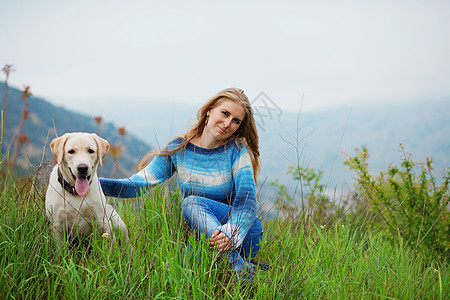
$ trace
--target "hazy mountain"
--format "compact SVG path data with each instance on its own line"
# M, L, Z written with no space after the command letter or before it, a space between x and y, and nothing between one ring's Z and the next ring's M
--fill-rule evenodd
M282 153L291 160L295 160L294 150L289 144L283 141L282 137L293 144L297 130L296 124L299 124L300 149L302 153L300 163L305 166L324 170L330 187L340 186L345 183L349 184L354 175L345 169L344 162L344 153L352 155L356 147L367 146L370 154L369 162L374 172L386 169L389 163L399 163L402 154L398 144L402 143L406 151L411 153L414 161L424 161L428 157L433 157L435 169L440 172L444 168L450 167L450 140L449 136L450 128L450 118L447 113L450 109L450 99L443 100L367 106L339 107L321 111L296 114L292 113L286 113L281 116L278 124L274 124L263 133L262 144L263 151ZM276 170L278 164L286 165L280 156L272 155L267 157L269 170Z
M278 109L275 103L268 101L266 107L260 98L253 101L260 137L262 168L259 182L271 182L278 178L281 183L294 184L286 173L290 165L300 163L300 165L325 171L324 182L328 182L329 189L340 188L350 185L354 174L345 169L343 153L353 154L355 147L368 146L370 157L369 162L375 172L386 169L389 163L399 163L401 155L399 145L403 144L408 152L412 153L413 160L420 161L433 156L435 169L439 173L442 169L450 166L450 118L447 114L450 110L450 98L446 99L430 100L366 106L358 104L331 108L326 110L310 112L289 112ZM171 137L187 130L196 118L196 112L199 106L171 102L166 100L132 99L117 98L106 101L84 100L82 107L88 107L90 111L101 111L104 118L125 126L132 133L147 143L153 145L165 145Z
M375 172L386 169L389 163L399 163L401 155L399 143L402 143L415 161L424 161L428 157L433 157L435 170L439 173L442 169L450 167L450 118L447 114L450 110L450 98L437 100L427 100L404 103L365 106L356 104L351 106L333 107L326 110L310 112L289 112L278 109L275 103L269 103L269 110L258 102L252 103L255 109L260 138L262 169L258 182L267 184L278 178L280 182L291 186L296 185L286 172L290 166L298 163L304 167L309 167L325 171L324 182L328 182L329 190L345 188L352 183L353 174L344 167L344 153L353 154L355 147L368 146L370 157L369 162ZM152 145L156 147L165 145L171 137L186 131L196 118L196 111L199 105L180 104L164 100L133 99L79 100L79 113L73 113L61 107L56 107L39 98L31 98L29 109L32 114L26 124L25 131L40 152L46 140L48 130L52 128L54 122L59 134L69 131L81 131L96 132L93 116L100 115L108 122L103 126L103 136L115 144L119 138L115 126L125 126L130 135L126 136L126 150L122 159L122 167L127 169L128 173L133 171L133 166ZM22 104L19 90L10 89L7 122L6 128L18 123L17 117ZM3 83L0 89L0 95L3 99ZM13 102L17 102L17 107L13 108Z
M21 156L18 162L17 169L23 174L29 173L31 167L35 167L41 162L42 158L47 159L52 157L49 148L49 144L54 137L59 136L67 132L82 132L97 133L97 126L92 116L100 115L93 111L87 111L86 114L82 114L70 111L62 107L58 107L40 98L32 97L28 99L28 118L25 122L23 130L31 142L22 147ZM120 164L120 171L122 176L132 174L135 166L139 160L146 152L150 150L150 146L137 138L131 133L124 136L123 141L123 149L122 154L119 160ZM9 86L6 119L6 123L2 126L3 132L2 153L4 153L11 138L19 123L21 117L24 102L21 99L21 91ZM101 136L106 139L113 145L117 145L120 139L117 128L112 122L104 122L101 126ZM111 174L113 163L112 158L108 156L103 167L103 175ZM4 83L0 83L0 106L3 111L5 88ZM114 175L118 175L116 171Z

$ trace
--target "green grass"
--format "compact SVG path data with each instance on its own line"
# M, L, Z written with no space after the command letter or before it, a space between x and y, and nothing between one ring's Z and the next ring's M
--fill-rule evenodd
M129 246L116 244L111 248L109 242L96 233L89 239L71 247L65 247L59 250L55 247L44 212L44 200L39 194L26 193L12 182L4 183L0 198L0 299L9 299L229 299L352 299L448 299L450 278L448 258L442 258L406 247L400 236L394 241L385 238L382 232L373 231L368 224L350 224L341 220L327 227L321 224L306 226L307 222L301 218L294 220L275 220L263 219L264 239L257 259L272 263L270 271L256 271L254 282L251 286L240 284L227 266L225 258L208 250L205 243L198 243L185 225L180 212L180 197L176 193L167 197L162 189L156 190L153 196L144 196L136 202L129 201L119 202L118 209L129 229L131 242Z

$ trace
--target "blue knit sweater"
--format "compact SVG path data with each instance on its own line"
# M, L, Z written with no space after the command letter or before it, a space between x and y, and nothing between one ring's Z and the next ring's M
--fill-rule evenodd
M100 178L100 182L105 195L120 198L132 198L140 195L141 188L146 189L168 180L174 173L178 173L177 182L179 188L185 197L195 195L204 197L230 205L230 216L227 223L217 228L233 240L235 247L239 246L256 219L257 203L253 169L247 148L242 144L231 141L226 144L212 149L202 148L189 143L184 151L177 151L169 156L156 156L146 168L128 178L122 179L112 179ZM174 149L182 142L183 138L176 138L167 145L166 149Z

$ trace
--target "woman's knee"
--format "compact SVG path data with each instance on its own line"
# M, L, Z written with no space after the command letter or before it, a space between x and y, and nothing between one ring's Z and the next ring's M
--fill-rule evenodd
M182 212L185 216L190 214L194 211L198 210L199 200L197 196L193 196L191 195L184 198L181 203L181 208Z
M181 210L184 218L190 222L200 222L200 220L204 219L209 212L209 209L205 202L205 198L190 195L183 199L181 203Z
M188 196L184 198L181 203L181 209L183 210L187 208L191 207L191 206L194 201L194 196Z

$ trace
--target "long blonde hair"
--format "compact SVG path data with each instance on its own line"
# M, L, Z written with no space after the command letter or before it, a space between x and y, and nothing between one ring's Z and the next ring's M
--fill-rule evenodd
M179 136L184 137L184 141L178 146L170 151L150 152L145 155L138 166L139 170L143 169L149 163L150 159L157 155L168 156L179 150L184 150L189 143L195 138L201 136L206 125L209 111L218 106L225 101L228 100L241 104L245 112L245 116L239 128L225 143L234 140L243 144L247 147L251 159L255 182L256 183L260 167L259 138L254 117L253 110L249 101L243 90L236 88L229 88L221 91L206 102L197 112L197 123L187 132Z

